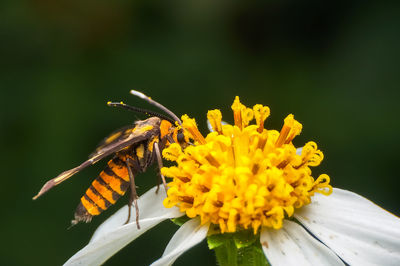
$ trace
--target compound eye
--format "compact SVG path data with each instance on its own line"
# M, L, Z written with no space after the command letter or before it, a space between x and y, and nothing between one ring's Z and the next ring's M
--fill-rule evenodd
M185 142L185 138L183 132L182 131L178 131L177 136L177 140L180 144L181 143Z

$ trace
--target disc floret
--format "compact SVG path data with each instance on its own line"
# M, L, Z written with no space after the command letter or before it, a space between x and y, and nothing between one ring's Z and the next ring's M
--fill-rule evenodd
M214 131L210 133L204 138L197 128L195 121L186 115L182 117L182 126L194 143L182 150L179 144L172 144L162 152L166 159L177 162L176 166L162 168L162 174L173 179L169 184L168 197L163 201L166 207L178 206L189 218L200 217L202 224L209 223L218 224L221 232L234 232L240 229L252 228L255 234L261 226L277 229L282 227L283 218L292 216L295 210L311 202L311 198L316 192L328 195L332 192L329 175L321 174L317 179L313 179L310 167L318 166L323 159L323 153L319 150L315 142L307 142L301 150L296 149L291 140L301 133L302 126L291 113L285 118L283 127L280 131L264 129L264 122L270 114L270 108L258 104L249 109L240 102L237 96L232 106L235 125L223 125L221 112L217 110L209 111L207 116ZM250 124L251 120L255 120L255 124Z

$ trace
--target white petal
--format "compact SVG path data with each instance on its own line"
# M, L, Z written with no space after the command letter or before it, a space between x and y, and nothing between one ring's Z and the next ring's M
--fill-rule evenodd
M262 228L260 236L260 240L264 253L271 265L275 266L278 265L344 265L337 255L324 245L314 238L303 228L294 222L285 220L281 229L277 230L269 228Z
M157 194L155 192L158 187L154 187L145 193L138 199L139 213L140 220L149 218L166 217L165 219L177 217L184 215L184 213L179 212L178 208L165 208L162 203L166 196L165 190L162 186ZM119 210L99 226L92 237L91 242L103 235L108 233L114 230L122 225L126 222L128 215L128 206L126 205ZM136 224L135 217L136 215L134 205L131 211L131 221L129 222ZM140 221L139 222L141 227Z
M301 155L303 148L304 147L301 147L296 149L296 153L297 155Z
M153 188L139 198L138 203L140 214L140 218L139 222L141 229L137 229L135 218L135 209L132 207L132 222L128 224L124 224L127 218L128 212L128 206L123 207L108 219L97 229L88 245L87 245L67 261L64 265L99 265L103 263L109 258L125 246L145 232L159 223L167 219L181 216L183 214L176 208L165 208L162 204L166 192L161 189L157 195L155 192L156 188Z
M182 254L189 249L198 244L204 239L206 238L209 226L208 224L204 225L200 225L200 220L197 218L188 221L179 228L170 241L167 246L164 252L162 257L153 263L152 266L160 265L162 266L166 265L170 265Z
M400 219L376 205L370 201L352 192L335 188L330 196L324 196L317 193L312 199L312 203L295 212L295 216L306 228L350 265L400 265Z

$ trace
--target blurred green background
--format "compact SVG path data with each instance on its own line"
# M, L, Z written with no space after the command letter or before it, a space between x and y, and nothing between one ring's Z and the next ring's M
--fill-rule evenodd
M115 129L144 117L123 110L106 107L107 100L123 101L139 107L149 107L146 103L130 95L129 89L142 90L180 115L186 113L197 118L200 128L205 129L205 114L208 109L221 108L226 121L232 121L230 106L235 96L239 95L243 103L249 105L260 103L270 106L272 114L266 127L279 129L285 116L291 112L304 126L302 134L294 143L300 146L310 139L316 141L325 154L325 161L314 173L329 173L334 186L357 192L399 216L399 176L398 172L399 150L399 98L400 26L399 5L386 2L348 1L189 1L69 1L30 0L25 1L2 1L0 12L0 45L1 61L0 82L2 103L1 107L2 189L0 195L3 207L1 218L2 245L1 250L1 265L60 265L87 243L97 226L126 202L126 198L89 224L81 224L67 230L80 197L104 166L105 161L83 171L36 201L31 200L45 181L82 162L102 138ZM177 227L168 220L141 237L109 260L106 265L147 265L159 257ZM214 257L203 242L179 258L175 265L214 265ZM140 195L154 185L156 170L151 169L137 179Z

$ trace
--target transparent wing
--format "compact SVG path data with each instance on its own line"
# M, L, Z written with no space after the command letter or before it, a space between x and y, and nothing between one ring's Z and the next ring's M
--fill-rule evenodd
M85 168L112 154L121 150L124 148L139 142L146 140L159 133L159 127L150 124L142 123L133 127L128 135L128 128L119 135L113 138L112 134L102 142L100 146L96 150L90 157L89 159L84 162L80 165L72 169L66 171L62 173L56 177L46 182L37 195L32 198L35 199L39 197L43 194L50 190L50 189L68 179L75 174Z

